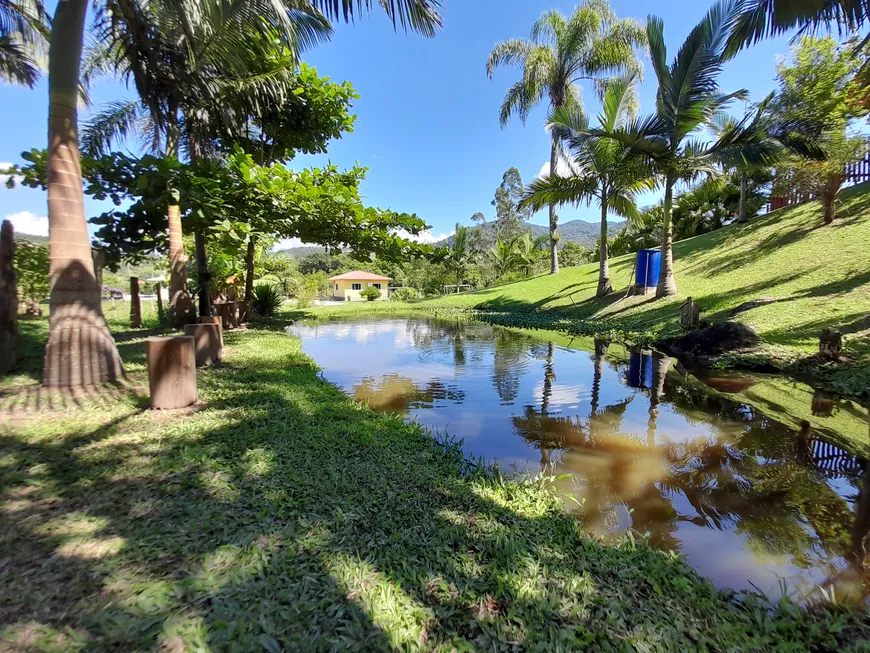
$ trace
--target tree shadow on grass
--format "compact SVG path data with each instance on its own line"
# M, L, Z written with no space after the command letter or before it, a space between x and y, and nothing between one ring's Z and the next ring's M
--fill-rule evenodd
M56 638L73 649L78 632L93 648L284 650L516 649L577 650L588 646L654 648L725 648L736 639L758 637L753 609L735 609L707 583L690 574L680 560L630 541L613 548L584 537L555 497L472 470L455 447L440 445L414 425L362 408L316 377L316 368L286 345L293 341L277 333L228 334L230 345L245 347L245 355L200 375L204 408L183 414L142 413L104 421L96 430L70 429L52 436L37 426L3 431L0 446L5 482L0 501L0 630L7 637ZM867 627L848 620L834 640L867 635ZM800 623L814 623L814 616L788 621L797 642L810 637Z

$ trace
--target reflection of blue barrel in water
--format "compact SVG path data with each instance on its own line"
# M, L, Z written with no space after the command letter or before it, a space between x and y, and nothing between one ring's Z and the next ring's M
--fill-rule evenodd
M661 251L658 249L644 249L637 252L636 275L636 284L640 287L649 287L656 286L659 280L661 267Z
M630 353L628 376L628 386L635 388L651 388L653 379L653 357L651 351L645 351L635 350Z

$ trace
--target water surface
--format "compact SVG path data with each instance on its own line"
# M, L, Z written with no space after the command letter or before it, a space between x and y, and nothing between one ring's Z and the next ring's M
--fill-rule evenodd
M588 530L606 539L632 531L648 535L652 546L682 553L691 565L721 588L760 590L775 598L784 593L800 599L819 595L819 588L835 589L840 596L867 596L870 585L870 470L860 438L868 438L867 410L855 404L801 393L784 382L756 377L697 378L667 356L606 344L472 323L405 318L340 321L291 327L328 379L377 410L399 413L437 432L463 439L466 454L496 462L508 470L570 475L556 481L569 509L576 511ZM798 411L813 415L806 422Z

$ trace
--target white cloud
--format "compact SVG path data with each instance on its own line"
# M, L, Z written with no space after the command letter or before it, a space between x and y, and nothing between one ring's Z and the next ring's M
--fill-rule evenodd
M277 242L274 247L275 251L283 250L298 247L306 245L298 238L288 238L286 239L282 239Z
M566 159L561 156L557 162L556 172L558 176L565 177L573 176L576 172L573 168L572 164ZM538 174L539 178L550 173L550 162L546 161L542 166Z
M441 241L452 236L456 232L444 233L443 232L436 236L430 230L424 231L417 235L410 234L403 229L396 230L396 235L409 240L424 244L432 244L436 242Z
M12 175L0 174L0 185L5 186L7 182ZM10 168L13 164L9 162L0 162L0 170L4 170ZM22 179L22 177L18 175L13 176L18 184Z
M8 214L5 219L9 220L13 225L15 233L42 236L49 236L49 227L48 218L43 216L41 217L29 211L22 211L12 214Z

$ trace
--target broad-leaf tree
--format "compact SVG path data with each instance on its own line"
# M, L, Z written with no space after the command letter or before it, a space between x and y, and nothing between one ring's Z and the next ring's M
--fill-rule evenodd
M524 124L534 106L545 101L553 109L582 107L580 83L586 80L594 82L598 91L603 92L610 76L643 69L636 52L645 46L644 29L633 19L618 19L606 0L584 0L568 18L556 10L545 11L533 26L529 40L513 39L498 43L489 55L486 66L488 76L492 78L495 69L500 66L519 66L522 77L508 89L500 110L500 121L503 128L512 116L518 116ZM549 208L551 275L559 272L557 223L558 217L553 203ZM557 136L552 135L550 157L550 174L555 175L559 157Z
M231 0L226 7L214 0L188 0L181 2L126 0L111 11L99 14L96 27L98 44L89 51L85 67L85 79L108 70L133 85L139 96L136 100L111 103L88 121L81 141L88 155L105 154L117 139L139 131L154 151L179 159L183 149L189 157L208 155L214 140L241 140L246 134L249 112L261 110L268 105L282 105L291 97L290 84L299 49L329 37L332 28L319 13L288 12L284 5L267 3L256 13L248 11L245 0ZM188 292L182 229L177 204L169 204L170 269L169 322L177 329L197 317ZM198 273L206 275L204 234L196 233ZM209 314L207 296L202 291L200 306L203 315ZM241 109L241 117L232 114L233 109ZM199 289L208 288L203 279Z
M607 216L610 211L636 223L640 217L636 204L637 193L654 187L652 171L645 158L636 154L624 144L608 137L587 138L588 120L583 112L577 109L562 108L553 112L550 128L561 140L563 150L570 153L569 173L544 176L533 181L528 187L522 205L538 209L549 204L588 204L596 200L600 207L599 278L596 296L603 297L613 291L609 273ZM624 128L634 99L636 76L630 75L616 79L609 85L602 102L602 110L598 118L598 128L606 133Z
M662 268L655 297L677 295L677 286L674 274L672 209L675 187L678 181L689 181L704 173L715 174L720 164L740 160L748 162L763 161L775 148L759 125L750 125L751 115L710 143L698 138L700 131L708 127L714 116L725 110L731 101L748 97L745 90L729 93L720 91L717 79L727 58L726 43L740 10L739 2L723 0L714 5L702 20L691 32L670 64L667 60L663 21L658 17L650 16L647 23L647 33L652 63L658 82L656 112L615 129L590 128L584 137L592 139L610 138L626 146L632 153L645 158L655 171L664 178L664 191L662 235Z
M50 332L46 350L45 383L50 386L77 386L116 380L122 373L120 359L102 314L99 289L95 279L86 226L79 157L77 108L87 0L59 0L53 19L49 51L48 191L52 291ZM371 8L372 0L288 0L287 14L274 11L281 0L255 0L241 4L240 11L269 16L277 14L281 20L290 20L289 10L309 10L311 6L322 9L329 18L343 15L346 20ZM440 24L437 0L384 0L379 3L394 22L428 35L432 35ZM117 0L107 0L105 7L111 11L117 8Z
M812 195L819 198L823 203L825 225L834 220L837 194L846 180L845 168L866 154L867 145L865 136L851 133L850 125L853 120L867 115L868 109L862 99L862 84L858 79L861 60L849 44L841 46L831 37L822 38L804 37L793 47L791 61L780 61L777 66L778 90L767 111L768 119L785 125L786 135L791 141L808 142L819 148L825 156L813 161L794 153L778 166L774 191Z

